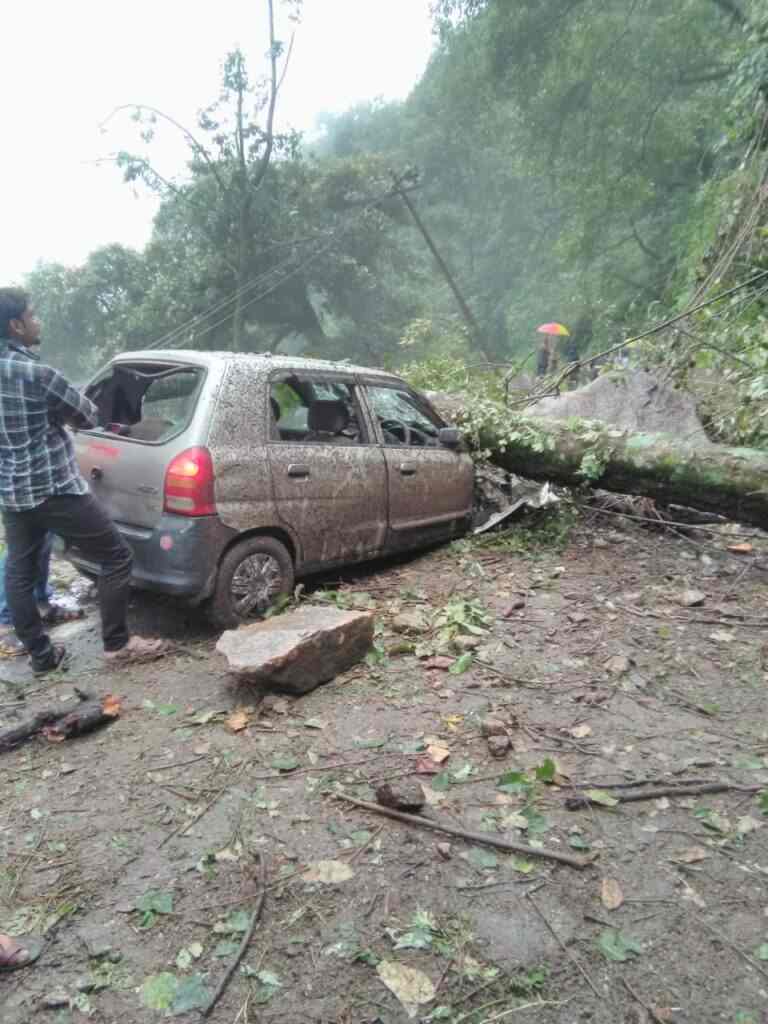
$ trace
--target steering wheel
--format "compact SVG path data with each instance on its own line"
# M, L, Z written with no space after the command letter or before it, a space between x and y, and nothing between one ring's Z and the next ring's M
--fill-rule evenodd
M399 420L393 419L381 420L381 427L383 431L388 432L393 435L403 444L407 446L412 445L412 430L407 424Z

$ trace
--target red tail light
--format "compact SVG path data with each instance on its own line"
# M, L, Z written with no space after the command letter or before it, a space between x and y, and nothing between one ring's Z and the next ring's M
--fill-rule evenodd
M182 452L173 459L166 471L164 487L164 512L194 517L216 514L213 465L209 449L202 447L192 447Z

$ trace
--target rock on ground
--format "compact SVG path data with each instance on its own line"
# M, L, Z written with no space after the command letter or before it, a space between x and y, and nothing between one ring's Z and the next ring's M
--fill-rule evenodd
M393 783L383 783L376 790L376 798L379 804L394 809L409 812L420 811L425 803L425 796L419 784L410 780L401 780Z
M267 620L224 632L217 644L217 650L227 658L230 670L239 677L266 689L276 689L301 695L330 680L362 660L373 644L374 618L371 613L313 606L306 606Z
M629 370L599 377L585 387L553 397L542 399L526 410L527 415L563 420L575 417L590 420L599 420L607 424L642 433L673 435L679 442L698 447L711 447L695 408L695 400L689 393L671 388L654 374L640 370Z

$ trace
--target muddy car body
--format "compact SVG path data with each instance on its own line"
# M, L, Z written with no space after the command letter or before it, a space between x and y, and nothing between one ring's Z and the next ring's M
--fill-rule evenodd
M122 354L104 368L86 390L99 407L100 427L76 434L76 451L81 470L134 551L133 584L207 605L218 626L233 626L263 612L279 593L290 592L296 577L445 540L466 530L472 510L473 469L456 431L446 425L424 397L394 375L362 367L276 356L188 351L147 351ZM66 554L84 573L99 574L73 547Z

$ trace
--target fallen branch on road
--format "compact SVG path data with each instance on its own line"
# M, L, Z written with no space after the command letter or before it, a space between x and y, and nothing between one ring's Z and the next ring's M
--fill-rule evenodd
M731 791L736 791L746 793L756 793L765 788L760 786L746 787L734 784L724 783L710 783L701 785L685 785L656 787L639 792L612 793L610 786L602 787L617 803L625 803L656 799L664 797L694 796ZM589 806L606 806L605 800L594 799L585 793L577 796L568 797L565 802L566 810L579 810Z
M102 724L107 724L120 714L120 701L108 695L102 698L76 688L76 699L63 703L56 707L44 709L17 725L0 733L0 753L10 751L36 735L43 733L50 742L57 742L91 730Z
M360 808L400 821L443 833L475 843L494 847L501 850L526 856L548 859L578 869L589 867L594 862L594 857L580 857L542 848L538 848L497 838L487 833L473 833L417 815L398 811L373 803L361 800L342 794L336 794L337 798Z
M253 853L259 864L259 877L260 891L257 906L251 916L251 920L233 960L207 1003L201 1011L204 1018L209 1016L220 999L243 958L253 936L257 924L261 916L265 900L267 888L266 883L266 868L264 858L258 853Z

